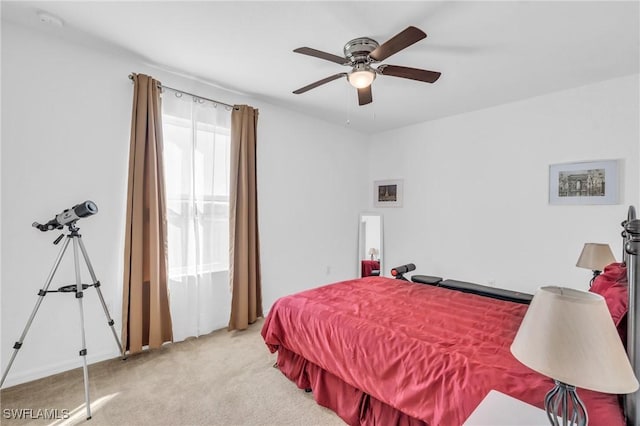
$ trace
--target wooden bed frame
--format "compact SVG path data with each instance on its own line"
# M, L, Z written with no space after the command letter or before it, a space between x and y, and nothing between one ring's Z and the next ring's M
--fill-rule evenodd
M623 240L623 261L627 267L628 288L629 296L627 319L627 353L636 377L640 377L640 336L637 335L640 328L640 312L637 311L640 306L640 220L636 218L636 212L634 206L629 206L627 218L622 224L623 230L622 234ZM640 425L640 412L637 410L640 403L640 391L625 396L624 407L628 425Z

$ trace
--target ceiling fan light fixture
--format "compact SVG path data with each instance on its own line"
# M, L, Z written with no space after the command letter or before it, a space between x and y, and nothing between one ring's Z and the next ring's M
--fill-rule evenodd
M376 75L374 71L368 66L364 64L357 64L354 68L352 72L348 74L348 80L351 85L356 88L361 89L370 86L375 79Z

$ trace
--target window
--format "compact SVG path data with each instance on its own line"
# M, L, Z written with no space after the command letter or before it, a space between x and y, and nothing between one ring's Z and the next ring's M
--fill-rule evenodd
M225 107L178 92L166 91L162 98L165 172L165 183L167 199L169 267L170 278L174 278L228 270L229 258L229 188L230 112Z

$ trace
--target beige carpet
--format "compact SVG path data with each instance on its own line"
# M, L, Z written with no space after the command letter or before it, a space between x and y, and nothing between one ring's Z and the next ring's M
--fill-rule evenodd
M269 353L259 333L264 321L260 320L246 331L238 332L217 331L205 336L166 346L162 349L130 357L125 361L115 359L88 366L93 419L85 421L84 392L81 368L2 390L0 421L2 425L47 425L51 424L124 425L345 425L333 412L316 404L312 396L299 389L274 367L275 355ZM46 420L42 409L61 416L66 409L72 417L66 420ZM10 410L20 410L28 416L41 418L24 420L12 419Z

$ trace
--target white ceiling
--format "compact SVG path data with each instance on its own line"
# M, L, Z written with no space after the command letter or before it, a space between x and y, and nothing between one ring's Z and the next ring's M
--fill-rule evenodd
M304 2L205 2L3 2L1 17L87 44L94 48L121 49L163 69L176 71L267 102L306 113L337 124L372 133L478 109L639 72L640 32L640 10L638 2L586 1L522 1ZM334 63L291 52L295 48L305 46L342 56L343 44L354 38L368 35L381 43L412 24L426 32L428 37L382 62L443 72L441 78L433 84L380 75L372 85L374 102L368 106L358 107L356 92L345 79L337 80L300 95L294 95L292 91L327 76L349 70ZM36 11L50 12L65 21L62 28L45 27L36 16ZM235 99L219 99L232 104Z

